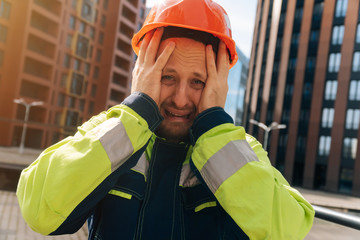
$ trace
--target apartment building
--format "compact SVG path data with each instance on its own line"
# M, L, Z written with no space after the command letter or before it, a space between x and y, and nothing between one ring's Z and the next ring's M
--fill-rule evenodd
M108 108L121 102L130 92L130 79L135 57L131 47L131 39L133 35L142 26L145 16L146 0L29 0L25 1L11 0L0 0L0 134L0 146L18 146L21 140L26 108L21 104L14 103L14 99L20 99L29 104L41 101L40 105L30 107L25 142L25 147L38 148L43 148L72 134L76 131L76 127L94 115Z

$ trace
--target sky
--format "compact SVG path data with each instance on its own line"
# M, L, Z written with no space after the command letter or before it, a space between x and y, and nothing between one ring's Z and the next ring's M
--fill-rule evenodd
M221 5L225 10L228 14L230 19L232 30L233 37L239 49L243 52L246 57L250 58L251 49L253 32L255 20L256 12L257 0L213 0ZM154 3L159 0L147 0L147 7L152 7Z

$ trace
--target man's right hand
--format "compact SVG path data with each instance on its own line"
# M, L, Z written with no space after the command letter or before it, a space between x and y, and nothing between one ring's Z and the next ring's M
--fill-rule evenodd
M159 28L154 31L147 33L144 38L139 51L139 55L134 68L132 75L132 83L131 92L142 92L146 94L152 98L156 103L159 107L159 102L161 87L161 78L163 69L172 53L175 48L175 43L170 41L165 48L157 58L157 55L161 40L164 29L163 28Z

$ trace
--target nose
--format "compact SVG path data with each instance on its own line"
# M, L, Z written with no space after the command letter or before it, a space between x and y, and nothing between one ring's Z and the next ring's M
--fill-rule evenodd
M190 102L190 98L189 94L190 94L189 90L187 88L186 84L180 83L178 84L177 84L173 95L172 98L172 100L175 106L180 109L186 108L189 104Z

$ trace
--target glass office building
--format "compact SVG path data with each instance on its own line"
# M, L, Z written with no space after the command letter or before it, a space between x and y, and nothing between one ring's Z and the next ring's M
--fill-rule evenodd
M249 71L246 98L245 122L249 133L262 140L264 132L256 126L249 124L249 119L254 119L267 125L273 122L287 124L287 129L271 131L269 150L270 160L284 175L288 181L297 186L360 196L360 133L359 129L360 111L360 1L336 0L258 0L257 13Z

